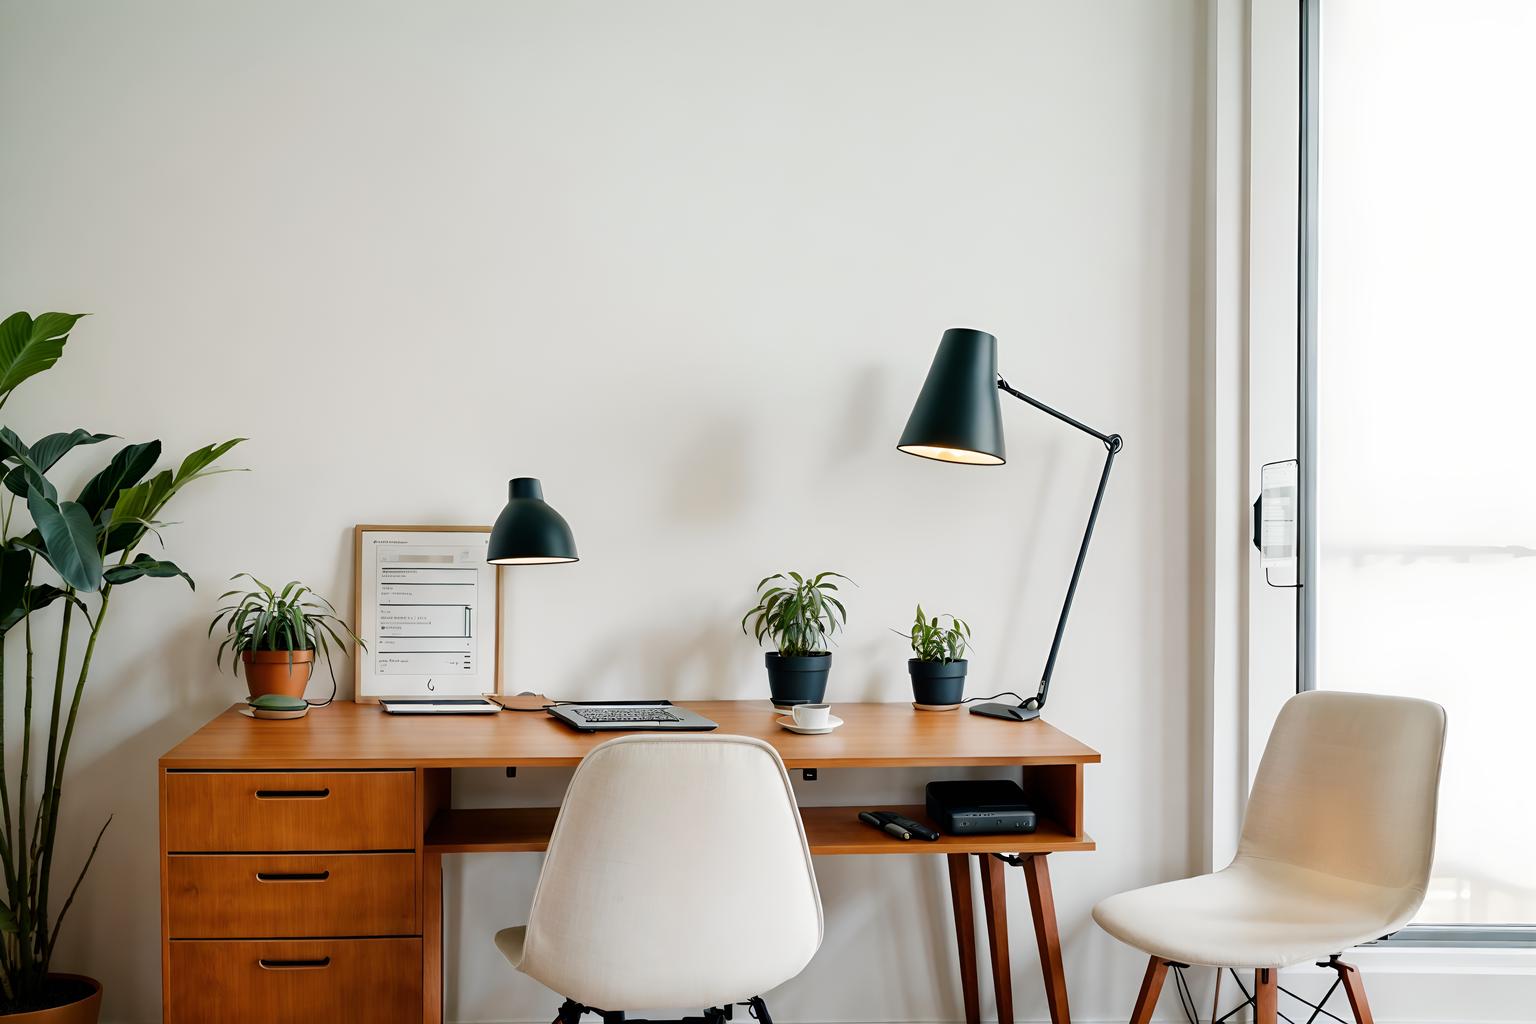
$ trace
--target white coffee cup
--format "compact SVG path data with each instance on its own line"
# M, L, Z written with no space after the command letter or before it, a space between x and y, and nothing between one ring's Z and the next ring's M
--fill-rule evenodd
M830 704L804 704L794 705L791 709L791 715L796 725L801 727L818 729L828 727L830 718Z

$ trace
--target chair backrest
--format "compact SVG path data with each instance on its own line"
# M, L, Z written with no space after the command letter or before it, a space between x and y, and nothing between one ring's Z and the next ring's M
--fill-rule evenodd
M590 751L575 772L556 824L532 904L521 968L554 990L585 1005L612 1011L665 1008L700 1009L747 999L794 977L810 960L822 941L822 910L803 827L787 774L774 748L756 738L712 735L631 735L609 741Z
M1284 705L1269 738L1250 797L1238 856L1279 861L1346 879L1394 888L1426 890L1433 857L1438 791L1447 717L1439 705L1423 700L1332 691L1316 691L1296 695Z

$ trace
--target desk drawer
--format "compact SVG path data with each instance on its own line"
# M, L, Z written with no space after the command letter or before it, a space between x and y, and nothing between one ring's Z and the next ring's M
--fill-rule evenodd
M181 855L167 857L166 895L171 939L242 938L257 936L301 937L418 935L416 911L415 856L409 853L358 853L321 855Z
M165 777L165 831L167 852L251 852L405 850L416 848L414 771L384 771L380 772L204 773L167 773Z
M420 1024L423 1004L420 938L317 941L174 941L170 945L165 1024L314 1024L345 1021L372 1024Z

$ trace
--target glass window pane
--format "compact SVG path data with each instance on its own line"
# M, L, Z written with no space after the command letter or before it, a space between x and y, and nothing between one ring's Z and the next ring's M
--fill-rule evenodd
M1419 920L1425 923L1536 923L1536 814L1531 813L1536 699L1536 318L1536 5L1526 0L1322 0L1320 34L1317 578L1317 684L1323 688L1418 695L1444 704L1450 721L1434 881Z

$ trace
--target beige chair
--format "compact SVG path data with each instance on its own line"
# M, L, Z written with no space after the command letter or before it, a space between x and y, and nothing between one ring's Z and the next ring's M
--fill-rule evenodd
M761 1024L772 1024L760 994L798 975L818 949L823 929L821 905L803 827L787 773L773 748L760 740L730 735L652 735L623 736L592 749L576 770L558 818L534 896L527 926L499 931L494 941L514 967L566 997L557 1024L576 1024L586 1011L601 1013L608 1024L637 1009L705 1007L703 1022L723 1024L735 1002L746 1002Z
M1341 952L1399 929L1413 917L1424 899L1432 860L1446 714L1439 705L1419 700L1338 692L1308 692L1289 699L1277 719L1255 779L1236 857L1228 867L1212 874L1156 885L1111 897L1096 905L1093 918L1112 936L1151 955L1132 1021L1149 1022L1168 969L1196 965L1255 970L1254 1006L1258 1024L1276 1022L1279 968L1324 957L1338 975L1333 988L1344 987L1358 1024L1369 1024L1371 1017L1358 968L1340 961Z

